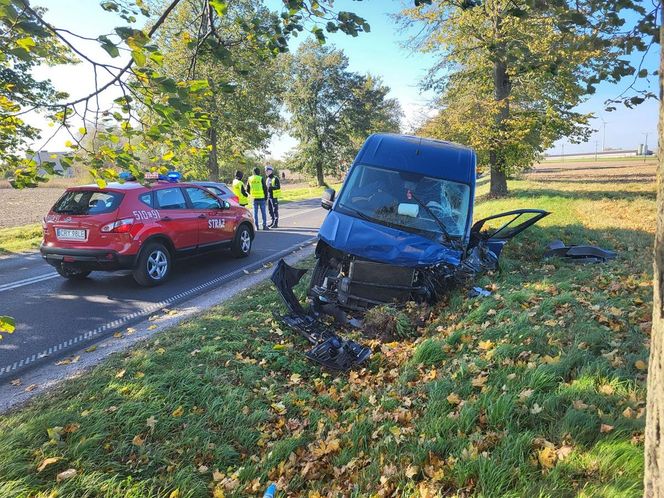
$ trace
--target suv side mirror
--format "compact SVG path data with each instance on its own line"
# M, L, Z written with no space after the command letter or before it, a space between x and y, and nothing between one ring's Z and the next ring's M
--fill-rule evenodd
M327 210L331 210L335 199L335 194L336 194L335 190L330 188L326 188L323 193L321 199L321 207Z
M230 209L231 206L229 202L228 201L222 200L221 203L222 204L221 209Z

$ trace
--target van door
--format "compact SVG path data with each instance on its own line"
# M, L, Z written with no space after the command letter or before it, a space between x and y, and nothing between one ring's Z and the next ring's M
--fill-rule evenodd
M481 239L486 240L489 247L496 256L499 256L505 244L512 238L525 230L550 214L549 212L537 209L519 209L494 215L480 220L474 223L471 229L470 236L469 250L478 244Z

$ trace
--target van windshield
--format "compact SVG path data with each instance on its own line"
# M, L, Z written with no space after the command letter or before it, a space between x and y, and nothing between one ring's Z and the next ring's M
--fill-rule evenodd
M430 177L415 173L396 171L373 166L359 164L355 166L346 181L337 206L363 218L411 231L434 235L438 238L442 237L463 238L469 212L470 189L468 185L443 179Z
M86 215L100 214L113 212L117 209L124 195L116 192L103 192L95 190L69 190L57 201L53 208L53 212L61 214Z

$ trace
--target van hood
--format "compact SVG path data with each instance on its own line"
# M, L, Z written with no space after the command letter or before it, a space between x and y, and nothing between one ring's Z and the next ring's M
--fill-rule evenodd
M460 264L462 252L444 246L425 237L360 219L335 211L330 211L319 230L319 238L335 249L363 258L382 263L410 267L424 267L442 263L446 263L456 266Z

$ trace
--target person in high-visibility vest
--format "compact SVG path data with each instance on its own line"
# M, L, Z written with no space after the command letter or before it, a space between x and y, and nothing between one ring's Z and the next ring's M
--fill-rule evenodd
M267 177L266 179L268 208L271 221L269 225L270 228L278 228L278 224L279 214L278 210L279 204L279 199L281 196L280 181L278 175L275 175L272 166L268 165L265 169Z
M247 191L252 198L254 209L254 219L256 227L259 227L258 215L258 211L260 208L263 222L262 226L263 230L268 230L266 219L266 205L267 187L264 179L260 174L260 170L257 166L253 171L254 174L248 178Z
M248 204L248 195L243 182L242 183L243 173L238 170L235 173L235 177L232 183L232 189L233 193L237 196L240 206L246 207Z

